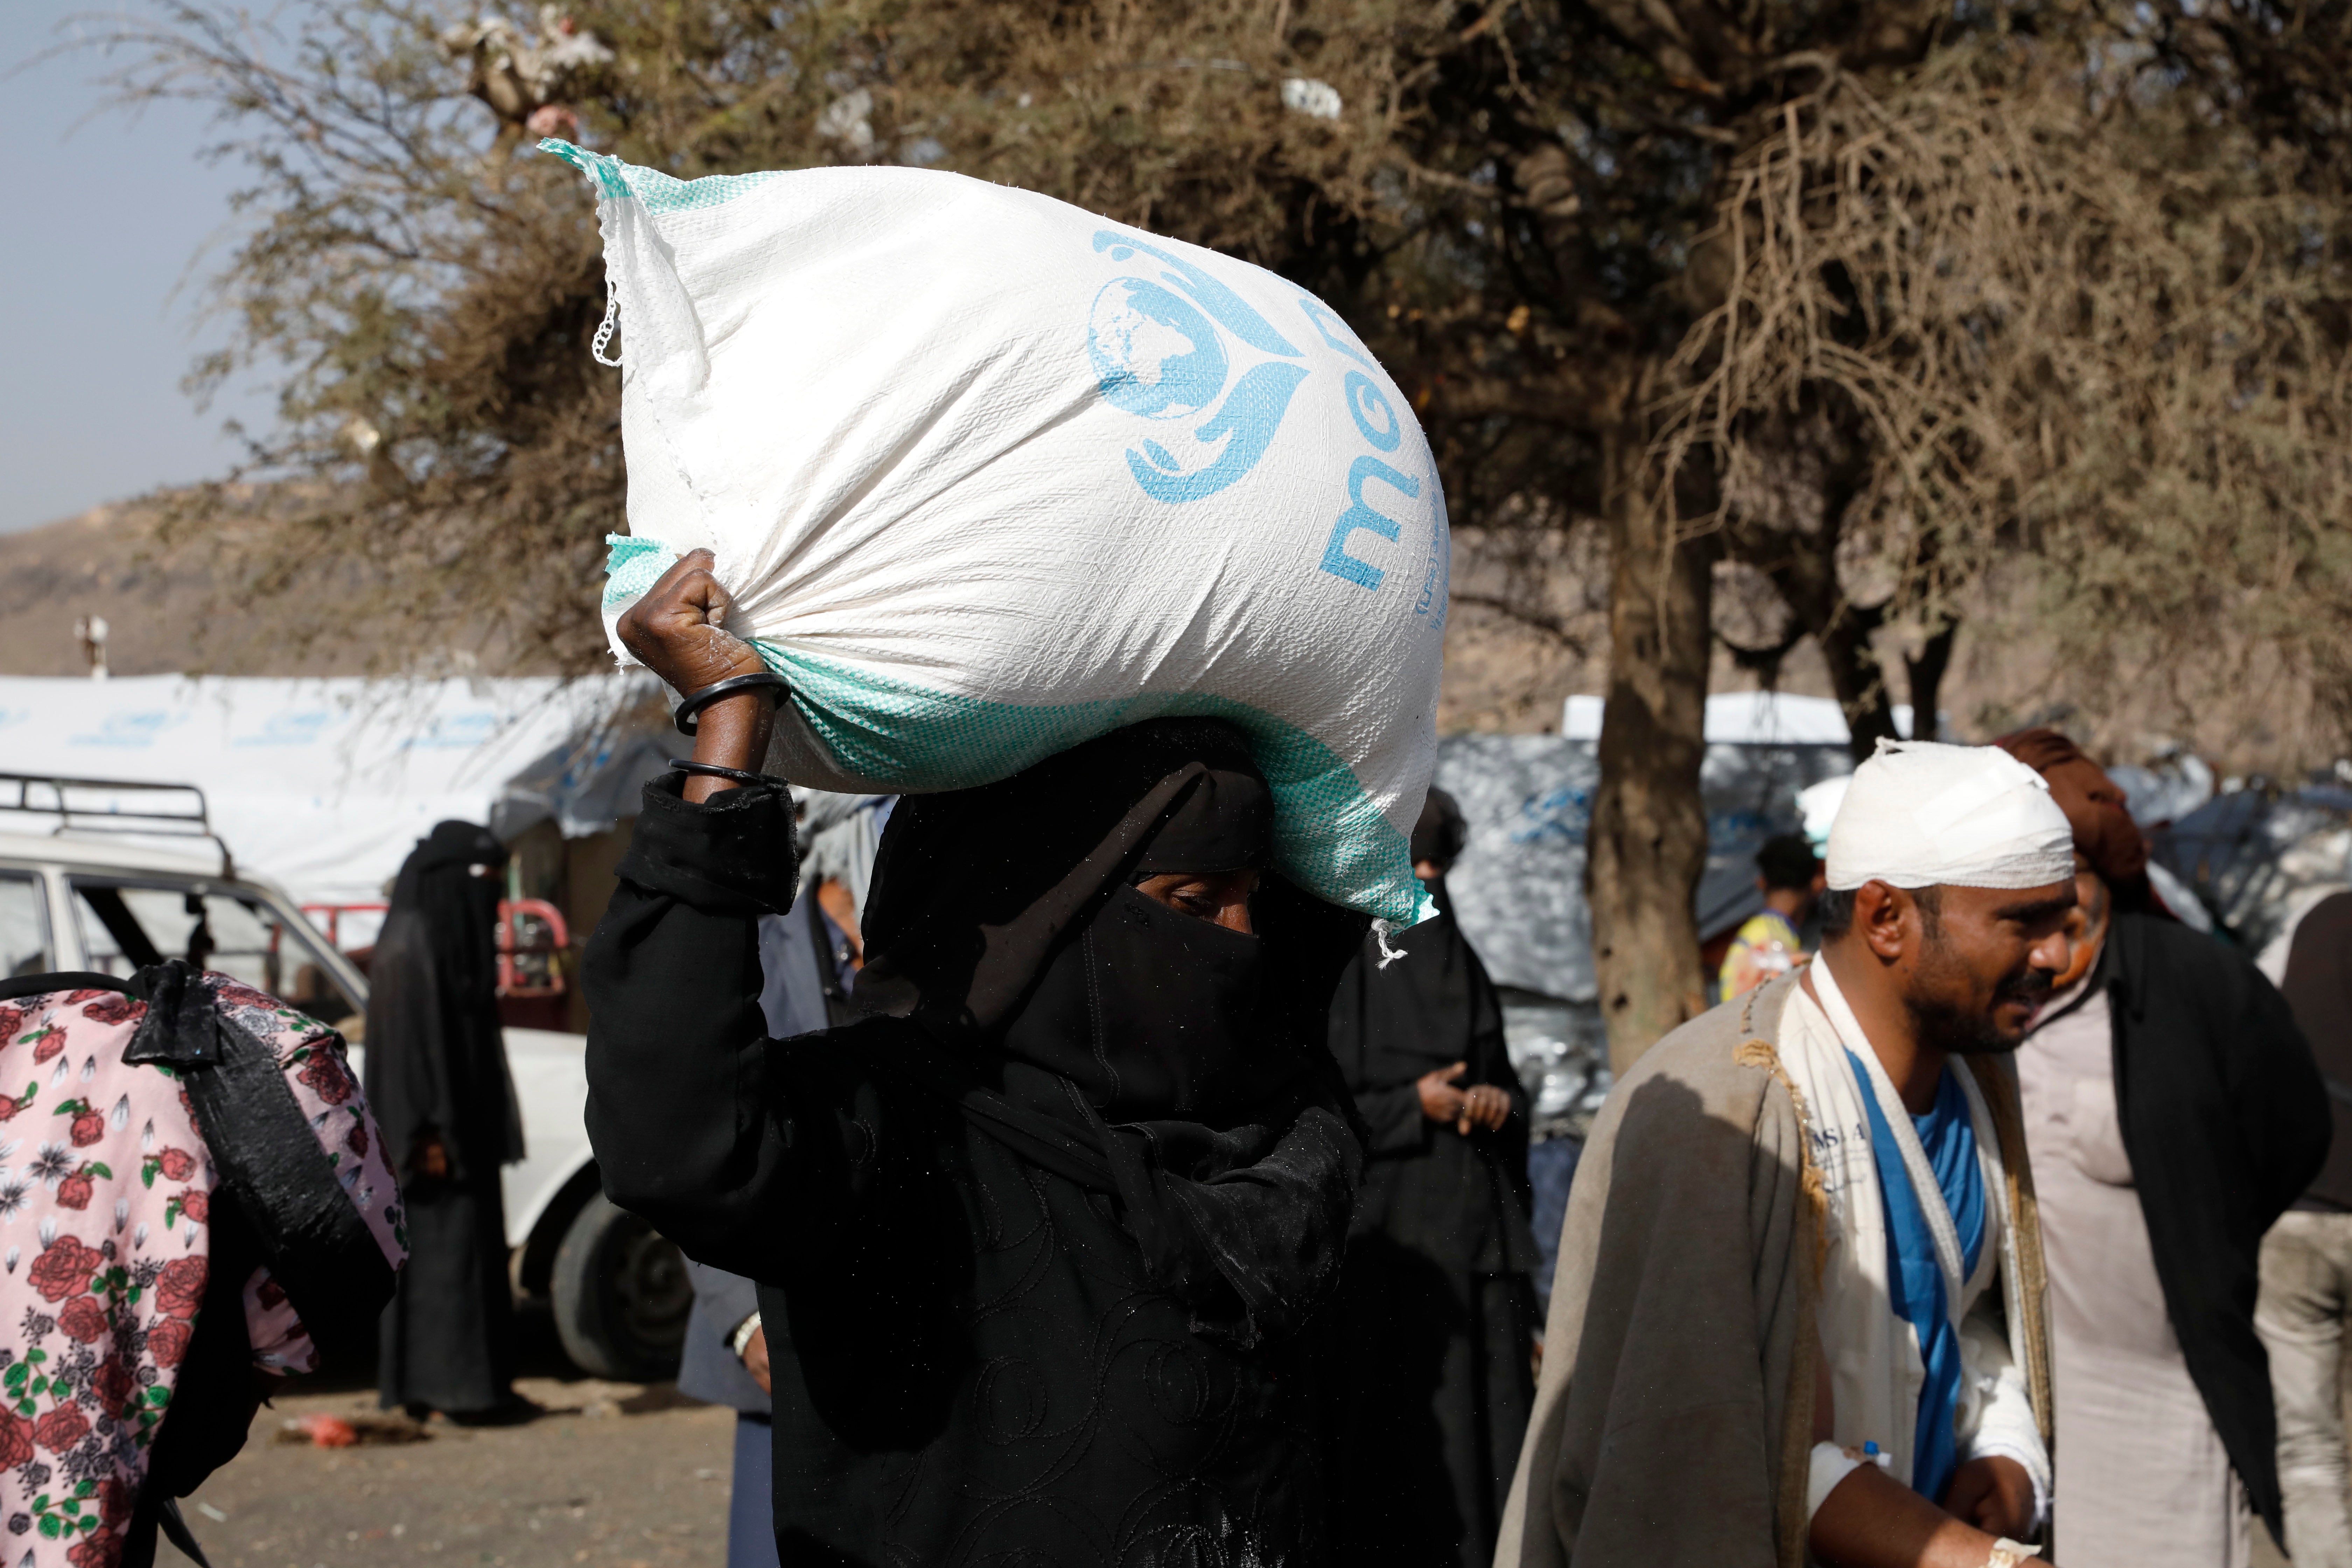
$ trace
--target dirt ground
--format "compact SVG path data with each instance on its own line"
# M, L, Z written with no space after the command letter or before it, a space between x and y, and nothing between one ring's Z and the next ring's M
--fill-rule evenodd
M682 1400L670 1386L603 1383L579 1375L527 1323L525 1373L517 1388L551 1413L518 1427L467 1429L435 1419L421 1441L321 1449L288 1426L320 1412L356 1419L377 1416L374 1390L350 1380L284 1396L259 1413L247 1449L184 1504L184 1517L215 1568L371 1568L423 1562L510 1568L717 1568L724 1562L734 1413ZM174 1565L187 1561L166 1543L158 1563Z
M352 1378L291 1394L259 1412L247 1449L184 1504L188 1523L216 1568L380 1568L417 1563L495 1568L719 1568L724 1563L734 1413L682 1399L669 1384L610 1384L583 1376L562 1357L546 1320L525 1317L522 1392L551 1413L522 1426L466 1429L436 1419L422 1441L321 1449L291 1426L318 1413L366 1424L380 1420L373 1387ZM2290 1568L2257 1522L2251 1568ZM158 1563L179 1566L188 1560L164 1543Z

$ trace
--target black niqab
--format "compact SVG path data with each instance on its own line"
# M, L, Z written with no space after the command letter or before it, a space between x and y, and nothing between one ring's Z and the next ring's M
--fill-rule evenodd
M1152 1279L1193 1309L1195 1330L1245 1346L1294 1328L1327 1292L1336 1274L1360 1158L1320 1035L1330 989L1364 933L1364 919L1322 903L1264 869L1248 936L1171 910L1132 885L1158 872L1264 868L1271 858L1272 798L1238 731L1213 721L1160 721L1118 731L993 786L901 801L883 836L866 920L869 958L856 991L866 1006L912 1019L1013 1108L1061 1121L1107 1164L1124 1225L1141 1246Z
M1409 854L1415 866L1433 862L1442 875L1458 859L1467 842L1467 821L1451 793L1432 785L1409 840Z
M496 877L476 874L474 868L501 868L509 858L505 847L485 826L450 819L438 824L401 865L391 897L386 920L411 910L420 915L430 936L434 958L446 984L460 996L496 995L496 921L501 889Z
M475 874L475 866L503 867L508 852L487 828L459 820L437 824L402 865L371 963L365 1068L366 1088L397 1171L404 1179L413 1174L406 1164L420 1136L437 1137L447 1150L452 1180L461 1184L496 1171L524 1154L520 1120L504 1055L497 998L496 920L500 889L497 877Z
M1130 728L1057 755L995 785L901 799L883 834L863 921L868 958L856 987L858 1001L873 1011L924 1017L978 1037L995 1037L1020 1009L1065 938L1097 915L1113 889L1155 871L1262 868L1269 858L1271 798L1237 731L1214 721L1163 721Z
M1335 1316L1339 1350L1330 1448L1337 1558L1361 1568L1483 1568L1490 1560L1533 1394L1528 1358L1537 1256L1528 1221L1528 1099L1510 1064L1496 990L1454 919L1442 878L1433 889L1441 913L1393 939L1405 956L1391 962L1370 942L1341 980L1330 1011L1330 1045L1367 1128L1369 1152ZM1502 1128L1459 1133L1453 1123L1431 1121L1421 1107L1419 1079L1459 1063L1465 1068L1456 1086L1492 1085L1510 1095L1512 1113ZM1466 830L1450 797L1435 789L1412 838L1414 861L1445 868L1461 851Z

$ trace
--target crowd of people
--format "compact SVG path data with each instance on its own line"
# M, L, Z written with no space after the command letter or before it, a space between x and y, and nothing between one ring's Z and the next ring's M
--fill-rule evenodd
M1530 1224L1529 1106L1506 1045L1498 993L1452 914L1446 882L1466 827L1445 792L1432 790L1408 847L1437 916L1394 933L1307 894L1276 869L1274 798L1240 731L1217 719L1155 719L1086 742L987 787L896 798L798 792L758 772L775 712L765 686L702 707L694 758L648 788L612 904L587 949L589 1129L609 1197L655 1224L693 1259L681 1390L737 1412L730 1568L793 1564L1784 1565L1836 1568L2240 1568L2265 1530L2305 1568L2351 1568L2342 1332L2352 1293L2351 893L2319 903L2295 929L2283 987L2166 909L2121 790L2063 734L2035 729L1982 746L1887 742L1855 772L1824 843L1775 838L1758 858L1760 910L1724 953L1718 1005L1643 1052L1591 1128L1549 1267ZM157 1537L187 1538L172 1500L236 1449L251 1404L223 1372L294 1372L373 1332L384 1405L476 1423L520 1418L498 1172L522 1151L498 1026L493 932L503 847L478 826L443 823L403 866L374 955L363 1088L324 1031L191 969L14 982L1 1055L107 1057L100 1088L146 1117L136 1241L21 1278L64 1310L26 1310L17 1365L51 1332L113 1343L133 1384L182 1380L170 1442L127 1446L73 1568L151 1561ZM758 658L718 628L726 598L690 556L621 619L632 651L684 693L708 689ZM213 1273L106 1264L194 1216ZM26 1453L126 1415L98 1395L26 1425ZM280 1178L287 1143L333 1145L340 1178L304 1198ZM108 1166L51 1181L52 1204L79 1211Z
M793 793L762 774L772 699L751 692L706 709L693 763L650 789L613 909L590 947L592 1131L614 1199L659 1223L704 1268L689 1357L738 1379L740 1496L765 1464L768 1510L733 1543L736 1561L1793 1564L2243 1563L2261 1527L2313 1563L2345 1563L2345 1440L2335 1394L2352 1243L2327 1157L2338 1090L2316 1064L2352 1021L2352 896L2305 921L2283 995L2235 951L2169 918L2119 790L2062 734L2032 731L1989 747L1895 743L1858 769L1823 847L1776 839L1759 862L1761 912L1725 955L1721 1005L1654 1046L1612 1092L1580 1157L1541 1324L1527 1179L1528 1119L1492 984L1445 906L1461 817L1433 791L1410 849L1441 915L1392 938L1305 895L1273 868L1270 799L1239 732L1210 720L1141 723L982 789L848 805L883 830L859 894L837 857L794 879ZM689 558L622 621L633 652L686 693L756 667L709 619L725 596Z

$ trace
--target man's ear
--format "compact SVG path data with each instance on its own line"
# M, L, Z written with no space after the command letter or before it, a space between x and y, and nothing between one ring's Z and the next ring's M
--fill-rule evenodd
M1885 963L1900 962L1912 943L1913 897L1882 881L1872 880L1856 890L1853 925L1874 955Z

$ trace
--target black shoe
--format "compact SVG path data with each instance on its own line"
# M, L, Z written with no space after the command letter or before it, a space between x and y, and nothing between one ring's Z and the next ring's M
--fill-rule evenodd
M510 1393L503 1402L483 1410L462 1412L443 1412L450 1421L462 1427L494 1427L523 1425L550 1413L547 1407L520 1394Z

